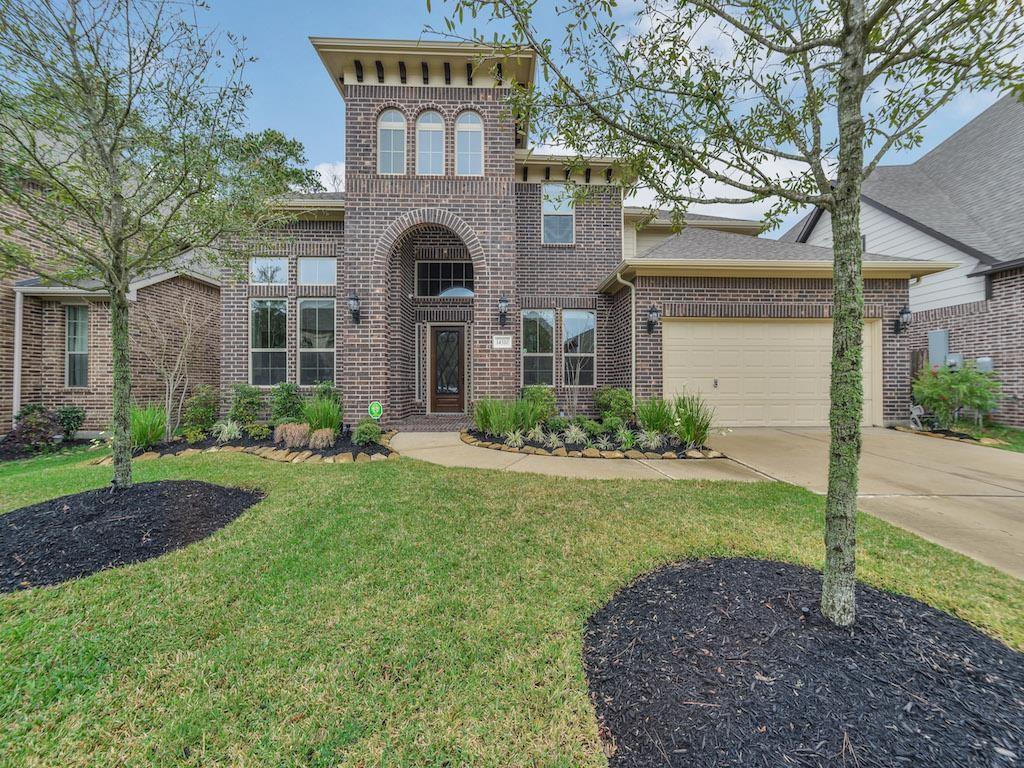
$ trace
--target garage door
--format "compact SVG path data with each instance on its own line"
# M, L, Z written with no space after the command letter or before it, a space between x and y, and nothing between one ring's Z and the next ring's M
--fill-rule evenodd
M663 322L663 381L665 397L671 397L684 392L699 392L716 408L718 424L724 426L828 426L832 324L829 320L700 320L665 318ZM864 337L865 425L881 424L881 326L878 320L865 322Z

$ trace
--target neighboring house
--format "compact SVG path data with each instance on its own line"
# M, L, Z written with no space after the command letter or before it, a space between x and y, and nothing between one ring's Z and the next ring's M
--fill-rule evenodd
M359 420L374 399L383 403L385 422L416 416L468 413L481 397L513 398L526 383L554 386L562 409L590 410L595 387L631 387L638 397L701 390L718 409L720 423L736 425L826 425L831 337L831 253L828 249L759 239L758 223L693 215L679 234L665 216L623 206L614 159L596 157L570 169L566 158L528 151L528 121L508 111L509 82L529 83L536 65L530 54L483 62L488 50L466 44L314 38L312 43L345 103L345 192L288 198L299 219L251 259L248 283L222 273L222 389L244 381L266 388L285 380L306 387L330 379L344 392L347 423ZM894 321L908 300L908 280L951 265L869 255L865 263L867 424L906 419L909 405L907 336L894 333ZM587 196L575 204L565 193L566 182L587 186Z
M967 360L990 356L1003 383L1004 400L993 417L1004 424L1024 426L1024 218L1021 214L1024 198L1024 105L1013 96L1006 96L911 165L879 166L864 185L861 210L862 228L868 250L897 257L956 263L953 269L918 279L910 285L910 305L914 317L908 335L910 352L920 364L927 358L929 331L946 331L948 352L962 354ZM831 224L828 212L814 211L780 240L819 245L831 245ZM944 359L928 361L934 365L943 364Z
M72 287L51 285L23 270L0 277L0 434L5 433L20 408L33 402L52 407L77 404L86 410L85 431L102 431L109 426L112 384L109 303L100 286L91 282ZM175 358L188 324L197 325L189 355L190 389L201 384L219 386L220 318L219 280L203 271L182 266L179 270L156 272L132 283L129 296L134 400L138 403L163 402L165 386L158 372L159 361ZM48 246L45 234L23 225L13 230L20 243L46 256ZM0 208L0 223L20 221L13 210Z

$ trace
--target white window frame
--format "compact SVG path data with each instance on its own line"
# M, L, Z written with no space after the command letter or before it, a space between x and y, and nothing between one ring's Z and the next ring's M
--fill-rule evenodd
M456 117L455 124L454 148L455 150L455 172L456 176L468 177L482 177L484 173L485 141L483 119L481 115L474 110L467 110L462 112ZM480 173L475 173L463 172L459 170L459 133L478 132L480 137ZM468 126L459 123L468 115L474 115L479 121L479 123Z
M320 353L329 352L333 355L331 382L336 385L337 375L337 303L334 298L324 297L310 297L297 300L297 319L296 326L297 338L296 347L298 355L296 376L299 386L314 386L319 382L302 383L302 354L307 353ZM322 302L331 304L334 316L334 346L327 348L302 347L302 309L303 305L310 302Z
M335 286L337 282L337 259L333 257L299 257L297 265L297 284L307 286ZM325 263L329 263L329 268L330 278L329 282L305 282L302 277L302 269L303 265L308 263L317 263L319 266ZM318 275L320 271L318 267L317 271Z
M389 107L380 113L377 122L377 175L405 175L407 168L407 122L403 113L395 107ZM381 137L384 130L398 130L401 129L401 155L400 170L396 171L392 170L388 171L383 170L384 153L382 147ZM394 150L389 150L389 154L395 154Z
M414 270L414 298L437 299L449 299L454 298L471 299L475 297L476 293L476 271L475 264L472 259L452 259L448 260L440 259L423 259L415 261ZM420 292L419 279L419 268L421 264L443 264L441 263L464 264L472 265L474 273L473 279L474 285L473 290L473 296L459 297L449 297L437 295L424 294Z
M277 384L253 384L253 354L259 352L285 352L285 376L284 381L288 382L288 357L287 328L289 311L288 300L282 297L250 297L248 305L247 321L248 333L248 383L259 388L271 388ZM285 346L281 348L255 348L251 345L253 340L252 333L252 315L255 302L269 302L283 303L285 310Z
M556 384L555 369L556 357L555 353L556 347L555 339L559 333L557 321L557 311L553 308L531 308L520 310L520 341L521 353L520 376L520 387L527 386L525 382L525 362L528 357L551 358L551 383L538 385L554 388ZM551 319L552 337L552 349L550 353L536 352L527 352L525 344L525 324L527 313L547 313Z
M563 387L570 388L588 389L596 387L598 383L597 359L598 345L597 333L598 327L598 319L596 310L584 309L563 309L561 313L561 331L560 336L562 340L561 345L562 373ZM593 351L589 353L567 353L565 347L566 343L565 332L566 325L565 316L572 313L585 313L590 315L594 318L593 331ZM593 383L573 385L566 381L566 361L570 358L577 358L590 357L593 361Z
M287 256L252 256L249 260L249 273L248 280L250 285L272 285L279 286L288 284L289 260ZM258 281L254 280L254 264L260 261L278 261L283 262L283 274L284 278L282 282Z
M573 200L570 195L568 201L568 211L552 211L546 210L551 197L556 195L549 195L549 189L559 187L564 191L569 189L569 184L565 182L546 182L541 185L541 234L542 244L560 246L575 245L575 209ZM571 221L571 239L567 242L549 242L546 238L545 220L547 216L569 217Z
M417 117L416 124L416 174L420 176L445 176L445 124L443 116L436 110L430 109L423 112ZM421 161L424 144L421 140L421 132L433 134L439 132L441 136L440 149L440 170L436 172L424 171L421 166ZM440 122L427 124L422 121L429 116L436 116ZM431 151L431 155L436 154Z
M65 388L72 389L87 389L89 385L89 331L90 313L88 304L65 304L65 375L64 379ZM79 323L84 322L85 352L70 351L70 315L72 309L84 312L84 321L78 321ZM71 384L70 379L71 368L69 359L73 356L84 356L86 362L85 369L85 382L80 384Z

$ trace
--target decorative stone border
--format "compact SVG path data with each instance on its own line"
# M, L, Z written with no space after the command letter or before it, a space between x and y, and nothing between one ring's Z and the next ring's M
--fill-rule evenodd
M388 454L369 454L362 452L346 452L325 456L318 452L307 449L298 450L277 448L276 446L213 446L205 449L183 446L180 450L164 453L148 451L133 458L133 461L144 461L177 457L186 457L206 453L244 453L283 463L332 464L357 463L396 459L400 458L400 454L391 447L390 442L396 432L390 431L382 435L379 444L388 449ZM97 466L112 466L113 457L109 455L88 462Z
M926 430L917 430L912 428L899 425L895 425L890 428L896 431L928 437L935 439L939 439L975 445L994 446L1008 445L1009 443L998 438L984 437L978 438L964 437L960 437L933 432Z
M688 449L682 456L670 451L662 452L644 452L637 450L620 451L616 450L600 451L595 448L587 448L581 451L571 450L562 447L551 450L529 446L515 448L501 443L479 440L464 430L460 433L461 441L472 446L499 451L544 456L552 456L597 459L683 460L727 458L720 451L710 450Z

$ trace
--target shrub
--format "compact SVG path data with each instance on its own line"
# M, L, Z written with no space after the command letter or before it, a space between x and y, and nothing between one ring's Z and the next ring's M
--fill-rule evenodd
M56 409L55 416L57 422L65 439L73 439L75 435L81 428L85 420L86 415L85 411L81 407L73 405L65 405Z
M240 439L242 435L242 428L237 422L229 418L224 421L216 423L212 428L211 432L216 441L221 444Z
M564 442L568 444L582 444L587 442L588 438L587 433L579 424L571 423L564 431L563 436Z
M524 436L522 430L514 429L509 431L505 434L504 441L505 445L514 448L521 448L525 443Z
M964 408L973 411L979 420L986 413L995 408L1000 398L1001 384L994 374L979 372L972 363L959 370L951 370L947 365L935 370L922 370L913 384L913 398L934 415L939 426L948 429L960 419Z
M289 382L281 382L272 389L270 396L270 411L271 423L275 424L299 421L302 417L303 402L297 385Z
M251 440L264 440L270 436L271 430L269 426L259 423L252 423L250 424L243 425L242 430Z
M194 390L192 395L185 401L182 424L186 428L197 428L205 431L211 429L215 422L219 408L219 392L210 385L201 385Z
M594 393L594 400L595 408L603 419L609 416L615 416L623 422L629 422L633 416L633 398L629 389L618 387L601 387Z
M293 422L278 425L274 431L274 443L281 444L289 448L296 448L304 446L308 441L310 430L309 426L304 423L297 423Z
M333 382L329 381L322 381L317 383L314 387L313 397L331 399L341 403L341 394L336 388Z
M22 446L26 451L36 451L48 447L61 432L61 428L52 412L39 405L32 404L24 407L20 410L16 418L16 424L4 440L5 444L18 446Z
M547 420L546 425L549 431L560 433L564 432L571 420L561 416L555 416Z
M546 421L552 417L556 416L558 411L556 396L553 388L543 385L530 385L523 388L520 399L534 404L536 406L540 421Z
M183 430L183 436L186 442L190 444L193 444L201 442L207 438L207 430L200 427L188 427Z
M622 418L614 415L607 415L603 417L601 424L605 434L615 434L625 427L625 423Z
M505 401L493 399L483 399L478 401L474 409L474 422L477 429L485 434L493 436L503 435L512 430L517 429L525 432L531 430L543 420L544 406L528 400Z
M315 396L302 404L302 418L312 431L324 429L330 429L336 433L341 429L343 416L342 407L338 400L327 397Z
M664 435L656 431L646 430L639 433L636 437L636 442L639 448L644 451L657 451L663 447L665 440Z
M336 441L336 431L329 429L318 429L310 434L309 439L309 447L314 450L322 450L332 447Z
M353 443L361 446L379 442L381 435L381 429L378 423L372 419L368 418L364 418L356 427L353 431L352 439Z
M47 413L47 409L43 405L36 403L23 405L14 418L16 422L20 422L34 415Z
M579 425L590 439L595 439L606 433L605 427L601 423L591 419L585 418L579 418L574 422Z
M233 400L228 414L228 418L241 424L253 423L257 421L262 407L262 397L259 390L254 386L246 384L236 384L233 388Z
M618 443L620 450L624 451L633 449L636 444L636 436L633 431L626 428L622 428L616 432L616 442Z
M676 398L675 402L676 424L675 434L686 447L701 447L705 445L713 423L715 413L713 408L698 394L688 394Z
M636 402L636 419L644 431L661 433L666 434L674 431L675 421L675 415L673 407L668 402L661 398L653 398L649 400Z
M161 442L164 438L166 426L166 414L164 408L158 405L148 405L144 407L132 406L130 420L130 435L132 448L145 450Z

